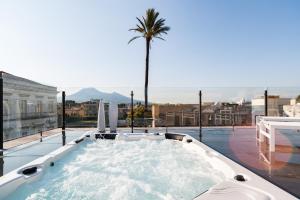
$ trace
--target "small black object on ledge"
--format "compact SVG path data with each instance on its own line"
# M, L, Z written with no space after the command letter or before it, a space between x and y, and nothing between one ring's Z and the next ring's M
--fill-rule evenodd
M236 180L241 182L245 182L246 180L243 175L237 175L233 178Z
M116 133L112 133L110 134L106 133L104 134L95 134L95 138L98 139L107 139L114 140L115 139L117 134Z
M50 162L50 166L53 167L54 166L54 162Z
M85 139L82 138L75 141L76 145L77 144L83 141Z
M182 140L184 136L185 135L177 134L166 133L165 136L166 139L170 139L182 141Z
M186 142L188 143L190 143L194 140L190 139L187 139Z

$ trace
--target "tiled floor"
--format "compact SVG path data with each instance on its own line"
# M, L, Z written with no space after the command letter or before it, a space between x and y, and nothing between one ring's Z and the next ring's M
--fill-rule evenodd
M55 129L54 129L47 131L42 132L42 138L40 134L35 134L20 138L12 140L5 142L4 143L4 149L8 149L28 143L35 141L39 141L41 139L46 138L49 136L56 135L54 134L59 134L63 131L59 128ZM67 128L66 131L69 131L67 132L72 133L72 131L80 131L84 132L92 129L90 128ZM68 134L67 135L68 137Z
M42 139L40 134L33 134L35 135L31 135L24 137L12 140L5 142L4 143L4 149L8 149L14 147L31 142ZM42 138L44 138L58 133L61 132L61 129L53 129L48 131L42 132Z

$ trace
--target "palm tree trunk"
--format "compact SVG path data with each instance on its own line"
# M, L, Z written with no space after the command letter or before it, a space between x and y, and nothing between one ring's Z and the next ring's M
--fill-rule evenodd
M147 124L146 125L145 118L145 113L147 113L148 109L148 85L149 69L149 57L150 43L150 39L146 38L146 60L145 77L145 86L144 90L145 104L144 115L143 119L144 117L145 128ZM145 129L146 134L147 133L147 129Z

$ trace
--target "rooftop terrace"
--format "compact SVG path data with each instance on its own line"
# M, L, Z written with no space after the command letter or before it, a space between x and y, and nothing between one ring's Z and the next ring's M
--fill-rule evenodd
M209 128L203 128L203 133L202 142L219 152L268 180L278 186L300 198L300 193L298 189L300 184L300 135L297 131L281 130L276 139L276 151L269 155L265 145L260 148L255 137L255 128L251 127L222 127L213 127ZM42 143L40 140L40 135L34 135L6 142L4 144L7 149L4 154L4 174L31 161L52 151L62 145L61 129L56 129L45 133ZM185 133L190 135L199 140L199 128L195 127L169 127L167 132ZM86 128L84 129L75 128L66 130L67 142L72 140L81 135L86 131L95 129ZM152 132L164 132L166 128L152 128L148 130ZM129 128L119 128L118 131L123 132L130 132ZM142 129L135 129L135 132L142 132Z

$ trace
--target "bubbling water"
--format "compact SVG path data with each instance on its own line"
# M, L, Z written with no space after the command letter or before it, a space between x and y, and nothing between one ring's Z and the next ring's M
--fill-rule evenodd
M131 142L121 141L100 140L83 144L60 160L56 162L54 166L48 168L40 180L23 185L7 199L25 199L29 200L46 199L59 199L63 200L72 199L136 199L192 199L212 186L226 179L223 173L216 170L200 155L186 144L178 141L169 140L157 141L143 140Z

